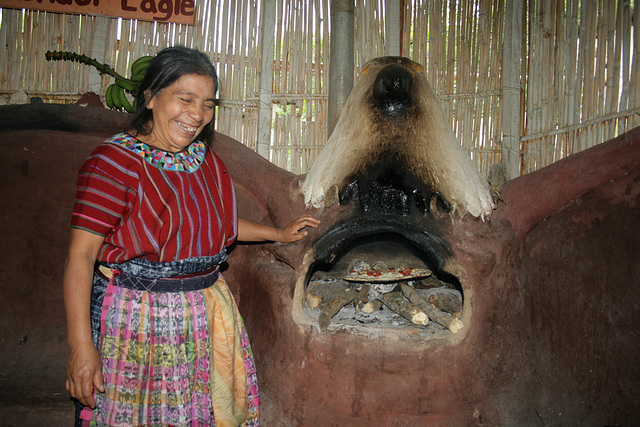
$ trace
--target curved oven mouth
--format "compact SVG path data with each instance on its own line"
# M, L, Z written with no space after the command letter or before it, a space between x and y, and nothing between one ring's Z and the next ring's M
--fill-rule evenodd
M445 270L454 258L449 244L440 237L434 220L424 217L414 223L403 217L379 215L375 216L363 216L340 223L321 236L313 245L314 258L310 262L304 281L304 309L309 318L315 319L321 331L359 328L393 330L419 334L431 338L442 338L456 332L462 327L460 319L463 302L463 288L459 279Z

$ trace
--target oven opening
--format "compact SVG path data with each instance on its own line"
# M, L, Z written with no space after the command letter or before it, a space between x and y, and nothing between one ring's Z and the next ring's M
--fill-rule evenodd
M358 237L333 250L331 254L312 263L308 272L305 289L304 308L307 314L318 322L320 331L360 328L402 331L413 334L418 333L429 338L445 338L462 328L461 315L464 301L463 288L457 278L441 270L431 254L421 248L415 243L394 232L381 232Z

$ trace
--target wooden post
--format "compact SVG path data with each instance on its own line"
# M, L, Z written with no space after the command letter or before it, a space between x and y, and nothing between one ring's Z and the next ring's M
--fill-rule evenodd
M271 134L272 112L273 73L274 65L274 43L276 4L276 0L264 0L260 27L261 49L261 63L258 108L258 123L256 147L257 153L263 157L269 160L269 153Z
M400 56L400 38L401 34L400 21L401 8L400 4L400 0L385 0L385 36L384 40L385 56Z
M92 39L90 56L99 62L104 63L106 58L106 42L110 18L105 16L96 16L95 19L94 33ZM103 79L109 79L108 75L101 75L95 67L90 67L88 87L88 91L101 95L103 91Z
M327 129L327 139L331 134L337 123L344 105L351 92L354 82L354 31L355 25L354 0L332 0L330 16L331 20L331 34L329 76L329 107Z
M522 27L522 14L523 0L506 1L503 59L503 127L502 162L508 180L518 177L520 173L521 154L520 143L520 131L521 127L520 118L520 74Z

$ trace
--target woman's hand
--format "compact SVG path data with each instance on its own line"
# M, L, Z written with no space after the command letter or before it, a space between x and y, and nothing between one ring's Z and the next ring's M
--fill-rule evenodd
M67 322L67 339L70 350L67 366L65 385L71 396L77 399L85 406L95 407L95 402L93 396L94 388L104 393L104 383L101 368L101 362L97 351L93 343L90 316L90 304L94 265L99 249L103 241L104 237L79 229L72 229L68 256L66 262L63 281L63 293Z
M238 219L238 240L245 242L273 241L287 243L295 242L301 240L308 235L308 231L302 229L306 227L311 227L316 228L321 221L310 215L302 215L283 228L277 228L257 223L241 218Z
M83 405L95 408L94 389L104 393L104 384L101 366L101 362L95 346L90 342L71 349L67 364L65 387L72 397L76 399Z
M308 235L308 231L303 229L307 227L311 227L316 228L320 222L318 219L310 215L302 215L290 223L285 227L277 230L278 234L278 237L276 241L287 243L295 242L303 239Z

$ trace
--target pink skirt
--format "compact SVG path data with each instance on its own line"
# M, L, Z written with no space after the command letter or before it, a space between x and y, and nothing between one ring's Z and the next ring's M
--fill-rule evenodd
M103 301L99 350L105 384L105 393L95 393L96 409L85 408L81 414L83 425L98 426L214 426L222 427L259 426L259 398L256 371L252 352L242 318L224 279L220 276L214 285L202 290L183 292L149 292L116 286L111 279Z

